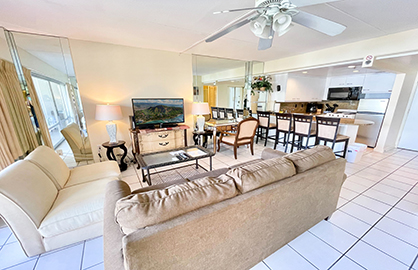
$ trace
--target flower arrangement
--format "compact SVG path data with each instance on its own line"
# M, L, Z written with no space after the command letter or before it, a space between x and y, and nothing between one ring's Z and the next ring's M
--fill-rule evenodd
M253 83L251 84L252 92L253 95L254 93L253 89L254 90L271 91L272 91L272 83L270 82L271 78L270 76L254 76L253 79Z

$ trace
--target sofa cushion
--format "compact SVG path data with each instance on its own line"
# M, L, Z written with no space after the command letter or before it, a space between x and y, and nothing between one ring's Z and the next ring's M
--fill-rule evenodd
M253 160L244 162L229 166L228 169L228 170L241 167L251 164L253 164L263 161L262 159L255 159Z
M91 182L77 185L60 190L57 198L51 209L42 222L38 229L42 236L47 237L51 237L87 226L99 222L103 222L103 213L105 188L108 181L104 180L99 180Z
M229 170L226 168L220 168L222 169L218 169L210 171L207 172L194 175L187 178L188 181L194 181L194 180L206 177L214 177L214 178L218 177L223 174L224 174Z
M65 185L65 187L68 187L88 182L107 178L109 180L107 181L120 179L120 175L121 175L119 167L116 161L104 161L106 162L101 162L83 166L76 167L70 171L70 175L68 181Z
M58 189L63 188L68 179L70 174L70 170L60 156L52 149L46 146L39 146L24 159L33 163L39 167L53 182Z
M234 179L238 189L243 193L253 190L271 183L297 174L295 168L292 162L284 158L275 158L273 159L263 160L263 161L246 165L241 167L229 170L226 174Z
M286 155L286 153L278 150L276 150L269 148L264 148L263 152L262 150L261 159L265 160L268 159L270 159L280 157L282 157Z
M297 174L303 172L317 166L335 159L336 158L331 148L323 145L318 145L310 149L300 151L286 155L285 158L291 160L294 164L297 170Z
M222 174L219 178L206 177L182 184L171 186L161 190L155 190L147 192L134 194L121 199L116 204L115 213L116 219L124 233L128 234L138 229L165 221L175 217L202 207L219 202L237 195L237 191L233 179Z
M22 161L18 161L4 169L0 171L0 194L19 207L37 228L47 214L53 204L58 192L57 189L49 177L37 166L29 161L24 160ZM8 209L12 211L14 209Z

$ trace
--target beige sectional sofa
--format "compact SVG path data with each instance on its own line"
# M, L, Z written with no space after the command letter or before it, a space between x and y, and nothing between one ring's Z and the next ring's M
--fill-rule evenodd
M0 172L0 215L10 228L20 243L27 256L32 256L83 240L96 237L102 235L103 229L103 211L105 187L108 182L120 179L120 171L117 163L113 161L98 163L69 169L61 158L51 149L45 146L40 146L23 160L16 162Z
M260 160L202 174L182 183L169 183L131 192L128 185L121 181L107 183L104 228L104 262L106 270L140 269L248 269L256 264L319 222L329 216L335 211L341 187L346 177L344 173L345 159L336 159L331 149L325 146L318 146L311 149L289 154L265 148Z

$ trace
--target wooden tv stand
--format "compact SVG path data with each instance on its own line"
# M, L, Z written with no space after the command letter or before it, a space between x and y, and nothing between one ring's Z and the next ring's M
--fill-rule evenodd
M163 151L179 148L187 146L187 130L190 127L186 125L179 125L175 127L160 128L152 129L130 129L130 133L132 144L132 151L138 165L139 170L139 165L137 157L137 154L144 154Z

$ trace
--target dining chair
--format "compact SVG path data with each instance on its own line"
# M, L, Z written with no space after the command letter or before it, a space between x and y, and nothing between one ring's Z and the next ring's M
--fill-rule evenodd
M234 156L237 160L237 148L242 145L250 145L250 150L252 155L254 155L254 148L253 150L254 139L259 122L256 118L250 117L239 122L237 128L237 132L233 133L224 131L221 131L220 137L218 141L218 153L220 149L220 143L224 143L230 145L234 147Z
M293 119L293 139L291 142L291 151L292 153L295 145L297 146L297 150L306 149L310 148L309 144L309 140L310 138L314 138L316 135L316 131L312 129L313 116L311 115L295 114L292 115ZM306 144L303 143L304 139L306 139Z
M223 119L227 119L226 114L226 108L218 108L219 116L218 114L218 119L223 120Z
M285 153L287 150L291 134L292 132L292 114L288 113L276 113L276 133L274 149L276 149L277 145L277 144L282 143L285 148ZM284 133L283 137L280 138L280 133ZM280 139L284 139L281 142Z
M332 143L331 147L334 151L335 144L343 142L344 144L344 150L333 152L338 156L344 158L346 157L347 150L350 137L344 135L338 134L338 131L340 122L340 118L332 117L324 117L316 116L316 126L317 134L316 138L315 145L319 145L321 141L324 141L324 145L327 145L328 141ZM342 154L337 154L342 152Z
M267 111L257 111L257 115L259 122L259 126L258 126L256 143L258 143L258 138L265 139L264 147L265 146L267 145L267 141L269 138L273 139L277 136L273 135L269 136L269 131L272 129L276 129L276 124L270 122L270 117L272 113ZM265 136L263 136L263 131L265 132Z
M212 119L219 119L218 107L211 107Z
M226 118L229 119L235 119L234 109L230 108L226 108L225 110L226 112Z

